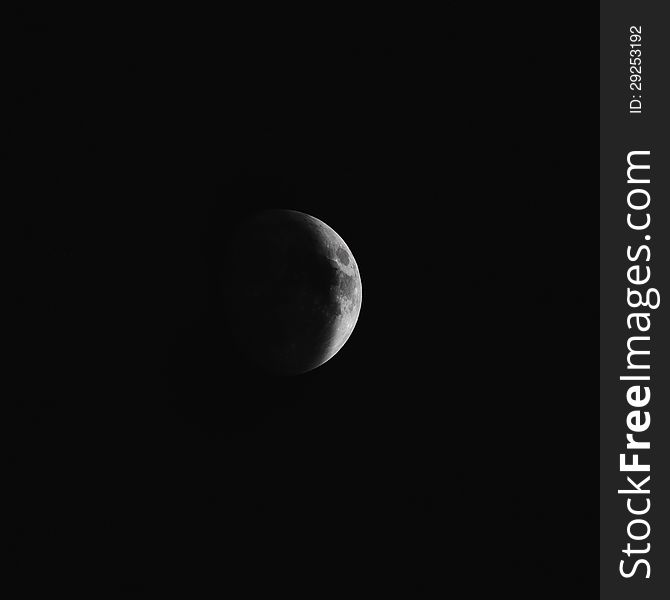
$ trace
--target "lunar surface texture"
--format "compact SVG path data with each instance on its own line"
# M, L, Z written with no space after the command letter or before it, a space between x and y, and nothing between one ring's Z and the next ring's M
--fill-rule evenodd
M233 332L241 347L252 360L272 372L283 374L297 374L306 372L324 364L342 348L354 329L361 309L362 289L360 273L353 255L344 240L330 227L318 219L307 214L291 210L269 210L258 214L240 227L230 244L223 273L227 315Z

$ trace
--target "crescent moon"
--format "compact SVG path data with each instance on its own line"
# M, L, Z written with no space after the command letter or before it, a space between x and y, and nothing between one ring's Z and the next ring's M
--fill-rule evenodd
M362 303L362 283L359 269L352 252L342 238L329 226L315 217L309 216L318 228L321 238L328 253L328 258L337 270L338 277L336 281L331 287L331 295L338 301L339 311L333 326L333 331L329 348L324 362L333 357L344 345L352 334L360 314Z

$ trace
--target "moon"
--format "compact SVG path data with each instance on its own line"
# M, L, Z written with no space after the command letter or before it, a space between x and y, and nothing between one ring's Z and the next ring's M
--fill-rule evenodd
M323 365L342 349L354 330L361 310L362 286L359 269L352 252L342 238L324 222L308 214L292 210L267 210L246 221L238 230L229 246L223 275L227 317L232 331L242 350L256 363L270 371L282 374L301 374Z

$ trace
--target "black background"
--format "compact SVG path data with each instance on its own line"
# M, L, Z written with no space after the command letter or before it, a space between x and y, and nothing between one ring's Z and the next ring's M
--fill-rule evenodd
M596 195L588 173L595 161L595 44L585 42L579 70L566 57L562 40L569 13L529 13L520 7L477 18L439 22L431 15L373 17L301 15L294 33L271 15L78 15L63 28L49 15L21 14L10 160L21 180L18 264L21 332L11 362L20 379L14 453L18 484L13 555L27 585L123 591L212 590L229 594L307 590L311 596L400 593L403 598L433 596L441 587L461 586L476 598L491 586L526 597L555 597L596 584L596 423L594 395L596 353ZM361 316L352 337L336 358L302 377L278 378L263 374L240 358L227 333L220 297L222 248L239 220L264 207L305 211L331 225L350 246L361 270L364 294ZM594 13L584 20L585 36L596 36Z

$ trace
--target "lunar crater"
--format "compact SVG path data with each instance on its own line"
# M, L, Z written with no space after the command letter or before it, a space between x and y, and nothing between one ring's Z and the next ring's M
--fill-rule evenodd
M336 250L336 255L341 262L345 265L348 265L350 261L348 252L344 249L344 248L340 247Z

